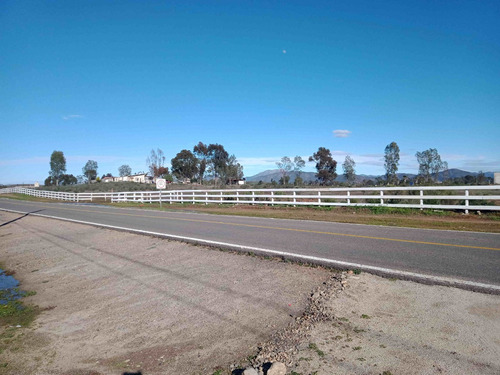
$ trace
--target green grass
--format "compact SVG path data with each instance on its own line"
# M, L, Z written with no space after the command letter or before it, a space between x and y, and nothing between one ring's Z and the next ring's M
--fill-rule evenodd
M325 353L321 350L318 347L315 343L310 343L308 348L314 351L319 355L317 356L324 357L325 355Z

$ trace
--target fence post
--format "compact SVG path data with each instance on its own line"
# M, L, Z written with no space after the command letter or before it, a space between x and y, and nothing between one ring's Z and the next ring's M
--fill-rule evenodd
M465 201L465 206L468 207L469 205L469 201L467 198ZM468 197L469 195L469 190L465 190L465 196ZM465 212L465 214L469 214L469 211L466 207Z
M236 193L237 197L237 201L239 204L239 192L238 191Z
M271 193L272 199L271 197L272 206L274 206L274 191L271 191Z
M255 193L256 192L252 191L252 205L255 205Z
M423 204L424 206L423 199L420 199L420 204L421 208L419 209L423 210ZM424 193L423 195L423 190L420 190L420 197L423 197Z
M205 194L205 205L208 205L208 191L206 191Z
M350 205L351 203L350 198L347 198L347 204ZM347 196L350 197L350 191L347 191Z
M383 205L384 203L384 198L383 200L384 193L383 195L383 190L381 190L380 193L380 198L381 196L380 200L380 204Z
M321 197L320 199L321 195L321 191L318 191L318 203L321 203Z
M293 202L296 203L296 191L293 191L293 197L294 195ZM296 207L296 204L292 205L295 207Z
M195 202L195 193L193 190L192 195L192 203L194 206Z
M223 200L222 195L223 197L223 193L221 190L220 195L220 204L222 204Z

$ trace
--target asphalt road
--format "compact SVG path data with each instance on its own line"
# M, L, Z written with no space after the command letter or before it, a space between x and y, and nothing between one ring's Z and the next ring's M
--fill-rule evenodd
M500 234L433 230L325 222L225 216L181 212L115 208L95 205L68 203L43 203L0 199L0 209L14 210L24 213L31 213L118 227L230 244L226 247L237 247L265 249L312 257L319 263L331 261L352 263L374 269L391 270L463 281L491 285L500 291Z

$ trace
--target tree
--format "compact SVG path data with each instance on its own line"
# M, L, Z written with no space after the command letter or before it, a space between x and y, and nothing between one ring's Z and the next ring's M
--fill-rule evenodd
M162 150L158 148L156 152L153 148L150 154L146 160L147 165L149 169L150 174L155 178L159 177L168 172L168 168L164 167L165 159L164 154Z
M209 157L208 161L209 171L213 174L214 183L216 182L217 178L224 177L225 171L227 167L229 159L229 155L222 145L216 144L210 144L207 149Z
M294 165L290 158L287 156L281 157L281 161L277 162L276 163L281 175L280 183L284 185L289 183L290 176L289 178L289 173L292 169Z
M302 170L305 166L305 161L299 156L295 156L294 161L293 171L296 173L296 179L300 177Z
M343 166L344 175L346 180L349 184L353 184L355 182L356 178L355 168L356 164L354 160L348 155L347 155L344 162L342 166Z
M298 174L295 178L294 183L295 186L301 186L305 183L304 182L301 176L299 175Z
M337 162L333 159L330 150L324 147L320 147L317 152L312 155L309 159L310 162L315 161L316 163L316 168L317 172L316 176L319 181L321 185L327 185L333 183L333 182L337 176L336 171Z
M202 183L207 166L208 160L210 156L208 149L208 146L200 141L197 145L194 146L193 151L193 152L196 157L198 161L198 174L199 182Z
M61 177L61 185L73 185L77 184L77 179L74 175L70 174L63 174Z
M195 177L198 172L198 160L191 151L184 149L177 154L171 161L172 170L172 174L179 179L183 179L186 178L190 180Z
M231 155L228 159L228 161L227 165L225 169L225 174L226 183L231 183L231 181L235 180L239 180L243 178L243 167L238 163L236 158L235 155Z
M424 182L430 182L432 179L432 175L434 175L434 179L437 181L440 170L441 171L447 170L448 166L447 162L442 161L437 149L430 148L430 149L420 152L416 153L417 160L419 164L419 175Z
M66 160L62 151L55 151L51 154L50 165L50 169L49 174L53 179L53 184L58 185L60 179L64 172L66 172Z
M123 165L118 168L119 174L120 177L129 176L131 175L132 171L130 166L128 165Z
M44 184L46 186L54 186L55 184L55 179L51 176L50 176L45 179Z
M90 184L92 180L96 178L97 174L98 164L97 162L92 160L88 160L88 161L82 169L83 175L87 178L87 182Z
M400 157L399 155L400 149L396 142L392 142L386 146L385 151L385 161L384 165L386 172L386 180L387 184L395 184L399 181L396 174L398 169Z

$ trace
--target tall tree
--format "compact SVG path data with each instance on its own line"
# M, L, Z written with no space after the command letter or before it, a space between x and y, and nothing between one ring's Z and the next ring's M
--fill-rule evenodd
M293 170L296 174L296 178L299 177L300 177L302 170L305 166L305 161L299 156L295 156L294 159L294 163Z
M283 156L279 162L275 162L280 172L281 176L281 180L280 180L283 185L288 184L289 180L290 179L289 174L292 169L294 165L290 158L287 156Z
M224 177L225 170L228 164L229 159L229 155L222 145L216 144L210 144L207 149L209 156L209 169L212 174L214 179L214 184L216 182L217 178Z
M50 164L50 169L49 174L52 178L52 182L57 186L61 177L66 171L66 160L62 151L54 151L51 155Z
M146 163L148 167L150 174L155 178L159 177L163 175L168 172L168 168L164 167L165 159L164 153L159 147L156 151L152 148L150 155L146 160Z
M173 175L180 179L187 178L191 180L198 172L198 160L191 151L184 149L177 154L171 161L172 171Z
M193 151L194 155L197 157L198 161L198 174L199 182L202 183L210 156L208 149L208 146L200 141L197 145L194 146Z
M392 142L386 146L385 151L385 161L384 165L386 172L386 182L389 184L395 184L399 181L396 174L398 169L400 157L399 155L400 149L396 142Z
M130 166L128 165L123 165L118 168L119 174L120 177L129 176L131 175L132 171Z
M228 159L227 167L225 169L225 175L226 183L230 183L233 180L239 180L243 178L243 167L238 163L236 158L235 155L231 155Z
M90 184L93 178L94 180L97 176L98 163L97 162L92 160L88 160L88 161L82 169L83 174L85 175L89 184Z
M310 162L316 161L316 168L317 172L316 176L319 181L321 185L327 185L333 183L333 182L337 176L336 169L337 163L332 157L330 150L321 146L316 153L309 157Z
M415 153L419 164L419 176L426 182L430 182L432 179L433 174L436 182L440 171L448 170L448 165L446 161L442 161L437 149L431 148L430 149Z
M354 160L348 155L347 155L344 162L342 166L343 166L344 176L348 184L353 184L355 181L356 177L355 168L356 164Z

